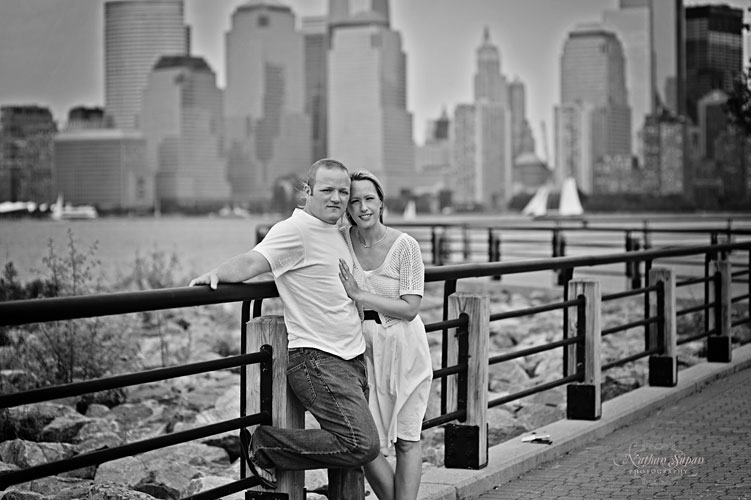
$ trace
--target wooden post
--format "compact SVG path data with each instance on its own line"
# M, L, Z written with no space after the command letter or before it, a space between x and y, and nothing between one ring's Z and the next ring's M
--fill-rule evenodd
M455 334L449 338L447 353L447 366L452 366L465 361L468 365L466 377L454 376L450 377L447 384L447 404L450 412L461 404L466 406L466 418L463 425L447 424L445 435L445 467L450 468L460 468L479 469L487 466L488 456L488 434L487 429L489 350L489 298L454 292L449 298L449 318L457 318L464 314L468 317L468 328L466 332L466 355L460 356L461 346L460 329L455 330L459 335ZM460 387L463 382L466 386Z
M258 352L264 344L272 347L272 426L285 428L304 428L304 408L297 398L288 387L286 374L288 358L287 353L287 333L282 316L262 316L248 321L246 339L248 352ZM305 476L304 471L281 471L277 469L278 488L273 493L287 493L289 500L304 500L305 496L304 492ZM247 392L246 407L249 415L260 411L261 390L260 377L260 365L253 364L246 367ZM253 489L253 491L266 491L260 486Z
M656 329L656 335L650 336L650 344L647 348L660 347L662 351L657 355L651 355L649 359L649 385L654 386L674 387L677 383L677 355L676 300L676 286L675 273L674 269L654 268L649 271L649 284L662 284L662 295L658 294L658 299L652 303L650 315L655 316L662 313L663 318L660 325Z
M719 278L714 287L710 287L714 292L713 302L720 302L713 308L713 321L709 323L715 325L715 333L707 338L707 361L712 362L722 362L726 363L732 361L732 341L731 337L732 329L732 272L730 260L722 251L718 260L715 261L716 272Z
M600 362L601 340L601 293L598 281L577 279L569 282L569 298L584 297L584 307L574 309L568 316L571 323L569 331L584 336L583 360L581 356L582 349L578 349L574 346L569 346L568 353L568 366L567 370L569 375L576 373L578 366L584 373L584 380L580 383L572 383L567 386L567 418L572 419L597 420L601 417L601 366Z

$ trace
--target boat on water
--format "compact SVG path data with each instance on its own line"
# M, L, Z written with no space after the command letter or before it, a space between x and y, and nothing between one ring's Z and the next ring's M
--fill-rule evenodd
M51 218L54 220L78 220L95 219L98 217L98 213L95 207L90 205L77 205L75 206L69 203L64 204L62 195L58 195L57 201L51 208Z
M578 193L576 182L571 176L564 180L560 190L555 193L558 194L558 207L551 207L550 202L553 192L550 185L545 185L541 186L529 202L522 210L522 214L530 216L534 218L557 217L564 217L569 218L582 216L584 212Z

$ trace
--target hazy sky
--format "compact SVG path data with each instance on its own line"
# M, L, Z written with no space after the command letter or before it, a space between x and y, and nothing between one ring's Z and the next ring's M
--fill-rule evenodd
M414 136L419 141L423 139L426 120L438 117L444 107L451 115L456 104L472 102L472 78L476 68L476 53L485 25L489 28L492 41L500 48L502 72L511 80L516 76L525 83L527 92L527 113L537 144L538 153L544 155L541 139L541 121L545 121L548 131L548 145L552 144L552 109L559 99L559 58L567 34L577 23L601 20L603 10L617 7L618 0L391 0L392 26L401 33L408 66L408 107L414 116ZM0 0L0 104L35 104L50 107L57 120L63 123L70 108L78 105L103 106L103 0ZM185 0L187 24L191 25L193 54L205 57L217 75L220 87L224 85L224 34L229 28L231 13L246 0ZM290 6L298 17L325 14L328 2L324 0L279 0ZM686 0L686 5L725 3L746 9L751 5L749 0L704 1Z

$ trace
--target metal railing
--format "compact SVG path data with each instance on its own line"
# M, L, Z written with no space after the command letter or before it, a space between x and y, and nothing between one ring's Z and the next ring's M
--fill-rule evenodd
M725 356L722 347L731 345L732 329L749 323L748 306L751 289L746 285L744 295L732 295L733 280L748 276L751 265L751 241L693 247L632 251L623 253L499 263L461 264L426 268L426 283L443 282L443 320L425 325L429 333L442 332L442 361L433 378L441 384L441 414L423 423L424 429L454 422L471 422L477 419L477 407L489 408L560 386L592 385L593 373L643 358L665 356L675 338L666 340L665 319L700 313L705 317L705 329L678 340L678 344L703 340L721 339L720 357ZM242 354L221 359L20 392L0 395L0 409L216 370L222 370L269 362L271 356L266 352L246 353L245 328L251 316L260 316L262 300L278 296L274 282L258 282L247 284L223 284L211 292L205 287L183 288L18 301L0 303L0 326L8 326L235 302L242 302ZM540 314L562 309L564 318L559 340L490 357L485 343L483 368L559 348L563 349L564 369L561 378L487 402L487 391L471 391L470 385L479 381L467 374L477 369L478 351L478 324ZM583 270L615 264L643 265L647 273L656 262L687 257L705 257L705 274L673 282L673 290L679 287L704 286L705 294L702 303L681 310L665 311L665 286L662 282L588 299L578 293L569 300L570 288L579 282L573 275ZM518 310L477 316L460 310L452 316L450 303L456 304L457 284L460 280L536 272L558 273L564 294L561 301ZM245 416L245 393L241 396L241 415L234 419L78 456L65 460L0 475L0 489L45 476L98 464L124 457L269 421L268 410ZM645 349L609 363L589 368L586 345L593 334L584 332L585 325L597 332L598 338L637 328L645 329ZM602 330L599 325L591 326L585 310L594 302L619 300L644 296L644 319ZM237 482L200 493L190 498L216 498L254 486L256 480L242 478ZM574 311L578 331L573 337L568 335L568 310ZM732 320L732 306L746 301L746 315ZM749 258L742 262L729 258L748 251ZM474 402L472 394L485 392L486 401ZM242 369L241 388L245 388L248 382ZM650 304L656 304L656 313L650 313Z

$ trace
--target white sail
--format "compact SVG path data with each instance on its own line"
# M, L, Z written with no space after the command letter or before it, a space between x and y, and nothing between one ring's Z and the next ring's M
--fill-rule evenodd
M414 200L409 200L405 207L404 211L402 216L404 220L414 220L416 216L416 205Z
M527 204L522 210L522 215L540 216L545 215L547 211L547 207L549 192L549 187L546 185L542 185L537 191Z
M564 180L561 190L559 208L559 215L579 215L583 214L583 208L579 198L575 180L572 176Z

